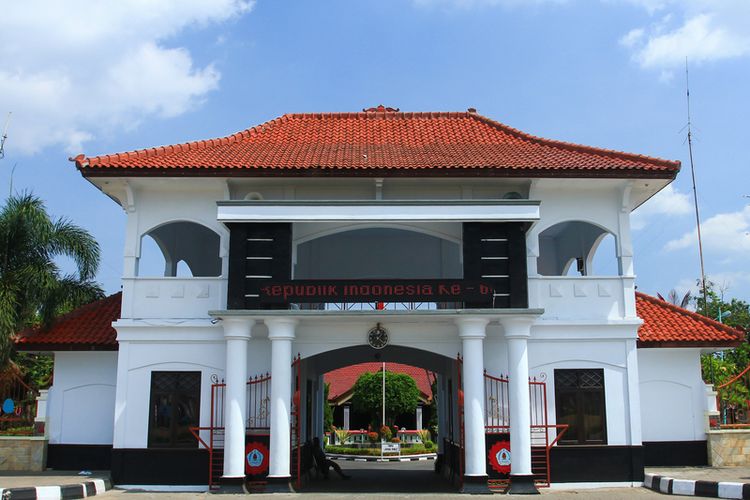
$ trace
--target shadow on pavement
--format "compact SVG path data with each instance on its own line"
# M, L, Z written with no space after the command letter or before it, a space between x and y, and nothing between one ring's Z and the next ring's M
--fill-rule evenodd
M309 492L348 493L447 493L456 492L456 488L441 476L434 472L434 461L396 462L350 462L342 461L338 462L345 473L352 476L350 480L344 480L331 470L330 479L312 479L299 491L303 493Z

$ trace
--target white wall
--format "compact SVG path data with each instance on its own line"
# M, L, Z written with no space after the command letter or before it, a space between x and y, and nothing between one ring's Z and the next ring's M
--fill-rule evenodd
M113 444L113 430L117 365L117 352L54 352L54 382L48 397L49 435L51 444Z
M129 327L116 324L120 344L117 380L114 444L114 448L146 448L148 439L149 411L151 376L152 371L201 371L200 426L209 426L212 376L219 381L223 379L226 355L221 326Z
M692 348L643 348L638 350L641 400L641 410L644 441L689 441L706 439L704 419L705 405L705 388L701 378L700 359L700 350Z
M529 373L530 377L546 378L547 384L548 416L550 425L556 423L555 388L554 369L603 369L604 373L606 423L607 445L631 445L630 422L628 407L627 360L627 348L625 340L603 340L599 341L574 339L570 340L540 341L531 340L529 344Z

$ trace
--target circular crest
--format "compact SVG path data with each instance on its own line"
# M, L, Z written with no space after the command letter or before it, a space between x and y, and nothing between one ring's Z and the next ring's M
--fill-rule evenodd
M266 445L261 442L251 442L246 445L245 456L246 461L245 468L246 473L250 475L257 475L267 472L269 465L269 451Z
M510 474L511 468L511 464L510 441L497 441L490 449L488 455L488 460L491 467L499 473L505 475Z

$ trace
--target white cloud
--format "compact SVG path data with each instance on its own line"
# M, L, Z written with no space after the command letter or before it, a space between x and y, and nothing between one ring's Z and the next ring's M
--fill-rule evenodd
M631 29L627 34L620 38L620 44L625 47L630 48L640 43L645 35L645 30L642 28Z
M732 271L730 272L709 273L706 278L708 282L713 283L717 292L721 292L723 290L725 293L725 299L734 296L735 289L739 287L744 287L750 284L750 272L742 271Z
M116 2L101 2L93 0L69 0L64 2L30 1L9 3L4 10L0 25L0 112L13 111L13 121L6 148L31 153L52 145L61 145L71 152L80 152L84 142L96 136L100 129L114 130L134 127L146 117L173 117L190 110L204 99L207 93L217 88L220 74L212 65L197 68L186 48L167 45L171 38L189 29L225 22L251 10L254 0L120 0Z
M643 68L669 69L683 66L687 57L689 62L694 63L734 58L750 55L750 2L742 0L624 0L642 7L652 14L669 10L667 14L649 26L635 28L620 39L621 45L631 50L633 59Z
M672 69L684 66L686 57L692 63L734 58L750 55L750 0L599 0L606 4L630 4L645 11L651 16L659 16L650 25L635 27L619 38L619 43L632 53L632 59L644 69ZM522 6L549 3L577 3L564 0L412 0L416 5L467 8L495 6ZM663 82L671 81L671 74L662 72L659 79ZM578 0L577 4L583 6L586 2Z
M688 194L682 193L675 189L671 183L633 212L631 219L631 226L633 230L638 230L644 228L652 217L657 216L681 216L691 213L692 209L692 205Z
M702 241L704 250L710 251L729 257L746 257L750 251L750 204L740 211L718 214L711 217L701 224ZM697 229L686 233L676 239L669 241L665 246L665 250L671 251L689 248L697 248Z

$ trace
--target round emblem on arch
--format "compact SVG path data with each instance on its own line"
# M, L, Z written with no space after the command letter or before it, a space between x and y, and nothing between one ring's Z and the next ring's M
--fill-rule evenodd
M385 347L388 343L389 339L389 335L387 330L378 322L376 326L369 330L367 337L368 339L368 343L372 348L377 349L381 349Z

